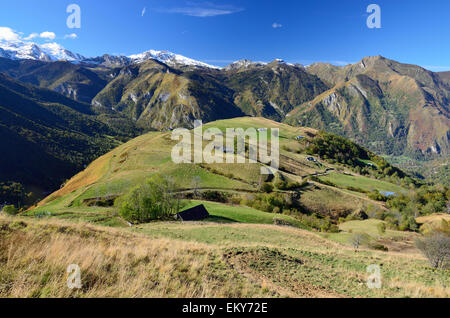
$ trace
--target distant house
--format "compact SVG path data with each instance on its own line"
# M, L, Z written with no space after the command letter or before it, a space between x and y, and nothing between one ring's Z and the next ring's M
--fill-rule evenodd
M210 215L203 204L198 206L197 206L181 212L177 214L177 218L183 221L199 221L208 218Z
M305 138L304 136L298 136L297 135L296 140L301 140Z

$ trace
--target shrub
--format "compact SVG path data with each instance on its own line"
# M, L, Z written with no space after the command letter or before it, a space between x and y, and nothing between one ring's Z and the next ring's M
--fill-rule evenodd
M8 215L14 215L18 214L18 209L13 205L8 205L3 207L2 211Z
M416 245L428 259L433 268L448 268L450 261L450 235L440 232L436 231L431 234L426 236L422 239L416 239Z
M329 229L328 232L333 233L339 233L340 231L338 226L334 224L332 224Z
M242 198L239 196L232 196L232 198L230 200L231 203L235 205L240 205L242 201Z
M328 218L323 218L319 217L315 214L310 215L302 214L301 214L296 217L301 221L301 223L304 225L310 228L323 232L330 232L335 233L335 231L339 231L338 227L332 224Z
M402 231L406 231L410 230L413 231L417 231L419 227L415 220L415 218L411 216L408 217L403 215L402 220L399 225L399 230Z
M374 191L367 194L367 195L370 199L378 201L386 202L388 199L388 197L382 194L378 191Z
M355 250L358 250L360 246L367 243L368 241L368 235L363 233L356 233L351 236L350 241L351 245L353 246Z
M226 193L218 191L212 191L208 190L208 191L203 192L201 196L203 200L210 201L223 203L227 203L228 201L228 196Z
M359 208L353 212L353 213L348 216L349 220L367 220L368 218L368 216L363 209Z
M377 226L378 232L381 236L382 235L386 232L386 224L382 222L383 223L379 223Z
M269 193L273 192L274 187L273 186L271 183L263 183L263 185L261 187L261 191L266 192L264 193Z
M370 244L370 248L377 250L388 252L390 250L387 247L381 244L377 243L372 243L374 244Z
M278 217L274 217L273 219L273 223L274 225L289 226L294 226L291 223Z
M134 187L126 194L118 198L115 203L118 209L119 215L129 222L136 223L144 223L154 220L167 219L175 214L179 208L179 201L173 194L174 184L167 179L160 176L154 176L142 185Z
M346 188L347 190L361 193L367 193L367 191L361 188L352 186L347 186Z
M398 225L399 225L398 221L395 217L391 216L387 216L385 219L386 223L387 223L387 227L391 229L396 230L398 229Z

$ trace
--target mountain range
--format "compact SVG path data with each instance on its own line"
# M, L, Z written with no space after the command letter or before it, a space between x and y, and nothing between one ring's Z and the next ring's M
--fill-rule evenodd
M90 58L68 51L56 43L38 44L22 41L0 41L0 109L4 114L0 119L1 134L12 138L2 138L2 148L13 150L11 155L2 158L5 167L23 157L28 147L40 153L29 171L14 175L15 169L3 168L0 179L36 184L43 177L31 171L46 161L58 168L57 160L67 164L45 183L51 188L93 158L107 151L120 141L150 130L168 130L180 127L192 128L195 119L201 119L205 122L244 116L263 117L296 126L306 126L332 132L348 138L380 154L417 159L448 158L450 153L450 73L435 73L414 65L403 64L380 56L363 58L359 63L340 67L324 63L317 63L306 67L277 60L269 63L241 60L221 68L169 52L152 50L131 56L106 55ZM29 181L25 175L37 177Z

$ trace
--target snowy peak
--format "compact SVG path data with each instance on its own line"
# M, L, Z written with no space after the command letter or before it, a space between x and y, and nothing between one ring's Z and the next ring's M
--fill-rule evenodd
M261 62L254 62L250 60L246 59L244 59L234 62L226 67L225 66L225 70L234 70L256 66L263 66L267 65L267 63Z
M107 66L123 66L135 63L141 63L151 59L156 60L171 66L185 66L218 69L220 68L177 54L166 51L162 51L150 50L140 54L132 55L128 57L122 56L105 55L93 58L86 58L79 54L74 53L66 49L57 43L47 43L40 45L33 42L18 40L9 41L7 40L0 40L0 57L2 57L16 60L25 59L45 61L67 61L75 63L97 64Z
M143 53L129 56L129 57L133 63L140 63L150 59L153 59L172 66L184 65L187 66L199 67L219 69L219 67L214 66L198 61L176 54L166 51L160 51L150 50Z
M65 49L57 43L47 43L39 46L38 44L31 42L27 42L19 40L10 41L0 40L0 57L8 58L14 60L25 59L45 61L53 61L66 60L72 62L78 62L85 58L80 55L73 53Z
M72 62L76 62L85 59L84 57L80 55L67 50L60 45L56 43L49 43L41 45L41 50L50 57L53 61L64 60Z
M31 42L15 41L6 41L2 40L0 43L0 56L11 59L25 59L40 60L49 61L52 59L46 54L45 54L37 44Z
M84 59L82 62L88 64L95 64L102 65L108 67L119 67L126 66L130 64L131 64L131 59L125 56L118 56L106 54L102 56L91 58Z

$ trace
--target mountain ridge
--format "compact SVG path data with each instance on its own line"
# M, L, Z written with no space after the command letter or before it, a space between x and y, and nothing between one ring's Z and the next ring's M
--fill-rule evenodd
M406 153L413 157L418 156L448 155L450 135L450 86L437 74L415 65L400 63L380 56L364 58L358 63L342 67L321 63L317 63L307 67L307 72L316 75L332 88L292 111L286 120L289 123L303 124L322 129L327 129L366 145L372 150L393 155L400 155Z
M423 160L446 157L450 150L449 112L450 90L450 74L445 72L434 73L416 65L399 63L381 56L366 57L357 63L341 67L325 63L315 63L305 67L299 64L291 64L278 59L269 63L239 60L223 68L218 68L168 52L151 50L131 57L107 55L78 61L31 60L0 58L0 71L20 81L51 90L84 104L90 104L90 108L103 122L116 126L125 123L128 131L170 130L179 127L192 128L194 120L200 119L205 122L243 116L264 117L297 126L307 126L332 132L348 138L379 154Z

